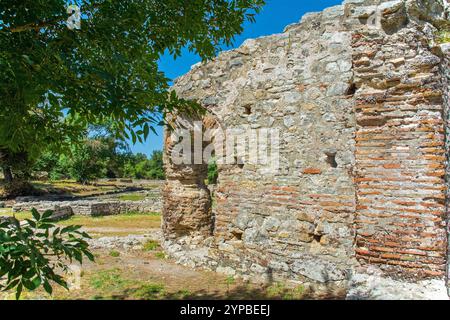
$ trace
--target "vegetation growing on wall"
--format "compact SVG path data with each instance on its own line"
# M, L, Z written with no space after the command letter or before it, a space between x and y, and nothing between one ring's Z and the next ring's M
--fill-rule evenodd
M211 158L211 159L208 164L208 184L217 184L218 178L218 171L217 162L215 158Z

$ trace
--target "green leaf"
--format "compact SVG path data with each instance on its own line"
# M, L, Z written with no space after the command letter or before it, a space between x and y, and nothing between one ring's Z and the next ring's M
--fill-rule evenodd
M83 252L87 257L90 261L94 262L95 260L95 258L93 254L87 250L84 250Z
M16 300L19 300L23 289L22 283L21 283L17 286L16 291L16 296L15 294Z
M34 208L33 207L31 211L33 218L37 221L39 221L41 217L38 211Z
M53 289L52 287L46 279L43 283L44 290L50 295L52 295Z
M53 211L49 210L48 210L44 212L42 216L42 219L47 219L52 217L53 213Z
M30 219L25 219L25 220L31 227L36 228L36 222Z
M4 290L5 291L6 291L10 290L18 285L20 281L21 280L17 279L13 281L8 284Z
M149 126L146 122L143 129L144 135L144 139L146 140L149 134Z
M78 225L69 225L71 226L64 227L61 231L60 233L62 234L69 233L79 230L82 227Z
M39 287L41 285L42 279L38 276L36 277L32 280L32 282L35 288Z
M36 288L36 287L32 281L24 279L23 278L21 283L22 283L24 287L31 291L35 290Z
M60 227L57 227L57 228L53 230L53 234L54 238L58 233L59 235L60 229L61 231Z

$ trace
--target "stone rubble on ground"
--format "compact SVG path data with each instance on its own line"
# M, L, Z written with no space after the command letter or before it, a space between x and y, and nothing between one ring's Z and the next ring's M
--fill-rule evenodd
M156 241L161 241L162 235L160 231L142 235L131 235L120 237L122 236L105 237L89 239L88 242L91 249L115 249L128 251L129 250L141 250L146 242L151 240Z

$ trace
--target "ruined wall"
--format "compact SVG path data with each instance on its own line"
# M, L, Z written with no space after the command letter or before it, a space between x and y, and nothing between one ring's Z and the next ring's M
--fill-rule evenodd
M211 62L194 66L190 72L177 80L174 88L181 97L199 100L222 129L245 125L253 129L264 128L278 129L280 133L280 168L277 172L268 171L264 166L251 164L219 165L219 180L212 198L204 184L206 165L176 167L170 160L171 147L176 143L167 133L166 152L167 177L165 210L166 250L182 263L214 269L232 274L255 275L269 280L288 279L299 281L338 282L346 280L356 267L377 263L388 272L417 277L443 276L446 262L446 213L444 95L442 77L445 55L438 56L429 42L431 25L443 14L438 0L432 2L430 17L416 10L421 1L375 1L352 0L322 12L306 15L300 23L287 27L284 33L247 41L238 49L222 53ZM200 229L183 227L183 232L169 232L180 221L193 221L193 216L201 220Z
M430 36L421 24L405 27L411 17L406 15L404 2L399 1L395 6L391 5L380 22L381 28L361 28L353 32L352 42L355 83L359 89L355 97L356 129L356 159L357 211L356 224L357 232L356 247L357 257L367 263L381 264L385 270L402 274L409 273L415 276L443 276L445 271L446 253L446 224L445 143L443 109L442 73L438 69L442 59L432 52Z
M441 44L441 48L443 59L441 65L441 73L445 76L443 77L444 99L444 114L446 134L446 148L445 146L447 160L446 173L447 192L446 197L446 204L447 226L447 232L449 232L448 226L450 198L450 188L448 188L448 184L450 180L450 167L449 154L448 150L450 150L450 111L448 106L450 106L450 44ZM447 248L447 286L449 286L448 282L450 278L450 265L448 262L449 260L450 248ZM446 242L450 245L449 241ZM448 240L448 233L447 238ZM450 9L450 3L449 6Z

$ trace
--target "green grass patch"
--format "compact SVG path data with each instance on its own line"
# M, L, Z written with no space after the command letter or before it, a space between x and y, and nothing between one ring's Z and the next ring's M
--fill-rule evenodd
M225 279L225 283L228 287L229 290L229 286L235 284L236 281L234 277L233 276L229 276Z
M166 257L165 253L161 251L155 253L155 257L158 259L165 259Z
M301 285L298 286L294 288L288 288L282 283L275 283L266 289L267 295L270 298L276 299L291 300L300 300L304 297L305 293L305 287Z
M120 252L113 250L109 252L109 255L112 257L118 257L120 256Z
M131 296L136 299L143 300L152 300L161 299L164 295L165 294L164 285L160 284L155 284L147 283L149 284L144 284L139 287L139 288L131 290Z
M141 201L145 200L146 196L144 194L136 193L134 194L128 194L120 195L118 198L119 200L124 201Z
M97 291L90 298L96 300L109 299L130 299L148 300L163 299L166 294L164 285L146 282L142 282L124 277L124 270L123 271L117 268L99 271L91 275L89 283L91 288Z
M143 246L143 250L146 251L153 251L157 248L159 247L159 242L158 242L154 240L148 240Z
M143 229L150 228L159 228L161 224L161 216L158 214L121 214L123 215L105 216L101 217L81 216L74 216L69 219L62 221L58 222L59 225L81 225L88 228L91 227L103 227L114 228L114 227L123 229L132 228L139 228Z
M1 210L0 213L1 216L7 216L14 217L19 220L32 219L32 215L31 212L27 211L21 212L16 212L14 213L11 208L7 208L3 209L0 209Z
M445 30L443 31L439 31L437 35L437 39L438 43L449 43L450 41L450 31Z
M114 269L102 270L97 272L91 276L90 281L90 286L95 289L103 291L108 293L112 292L123 291L128 287L134 285L135 281L123 278L121 269L116 268Z

